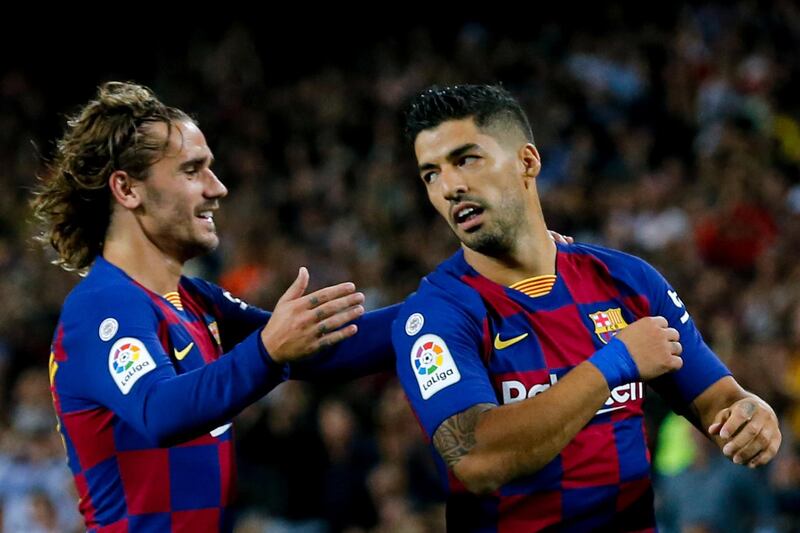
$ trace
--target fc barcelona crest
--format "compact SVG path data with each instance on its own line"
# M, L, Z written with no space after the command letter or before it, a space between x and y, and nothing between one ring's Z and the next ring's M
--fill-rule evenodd
M603 343L607 344L619 331L628 326L622 315L620 308L612 308L604 311L589 314L595 328L595 332L598 337Z

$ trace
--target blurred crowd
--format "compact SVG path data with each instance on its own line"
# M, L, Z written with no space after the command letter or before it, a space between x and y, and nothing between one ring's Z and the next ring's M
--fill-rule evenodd
M594 24L571 27L562 20L544 20L524 32L505 33L502 26L467 22L443 36L430 26L411 29L350 50L348 59L281 78L274 76L255 27L241 21L212 37L195 32L181 57L170 57L146 82L167 102L196 115L216 157L215 170L231 191L217 219L222 244L214 254L190 264L191 272L217 282L250 303L270 308L304 264L310 268L313 287L353 279L372 309L402 300L426 273L456 249L458 243L429 205L402 132L401 109L408 96L431 84L502 82L527 109L544 166L538 182L549 227L582 241L602 244L643 256L668 277L711 346L744 386L772 404L781 419L785 442L770 467L757 471L731 465L651 393L646 401L662 531L800 531L800 181L800 8L793 1L741 1L723 4L694 2L664 16L632 20L624 7L614 4L600 10ZM426 444L394 376L382 374L348 384L288 382L242 413L237 423L241 532L419 532L443 530L442 494ZM92 95L91 91L55 105L50 88L24 67L0 71L0 297L0 518L3 532L79 532L81 525L50 402L47 371L50 339L63 298L78 278L49 264L52 256L36 248L28 201L32 185L52 147L53 123Z

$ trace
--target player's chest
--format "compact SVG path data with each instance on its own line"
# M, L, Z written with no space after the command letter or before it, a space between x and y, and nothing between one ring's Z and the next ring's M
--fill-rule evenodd
M216 318L208 313L200 312L193 313L187 312L175 316L179 319L167 324L165 333L160 336L165 349L179 373L201 367L219 358L222 354L221 341Z
M488 320L488 337L485 344L488 351L487 363L491 374L502 374L543 371L549 377L550 371L567 370L579 364L603 347L617 334L638 318L621 300L607 300L602 302L583 304L569 303L550 309L523 309L509 316L491 316Z

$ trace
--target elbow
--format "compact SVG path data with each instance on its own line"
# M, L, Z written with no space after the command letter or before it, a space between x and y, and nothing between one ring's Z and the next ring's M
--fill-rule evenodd
M454 465L452 469L454 475L464 486L469 492L478 495L487 495L493 493L508 481L505 477L501 468L495 468L474 458L467 455Z

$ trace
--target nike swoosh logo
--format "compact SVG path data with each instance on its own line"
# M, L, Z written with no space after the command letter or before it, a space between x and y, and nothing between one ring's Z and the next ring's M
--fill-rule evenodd
M623 409L626 407L624 406L619 406L615 407L598 410L596 413L596 415L602 414L618 410Z
M182 350L180 350L180 351L173 347L175 358L179 361L185 358L186 356L192 348L194 344L192 341L191 343Z
M494 348L498 350L504 349L522 340L528 336L527 332L516 337L506 340L501 340L500 336L501 335L497 334L494 340Z

